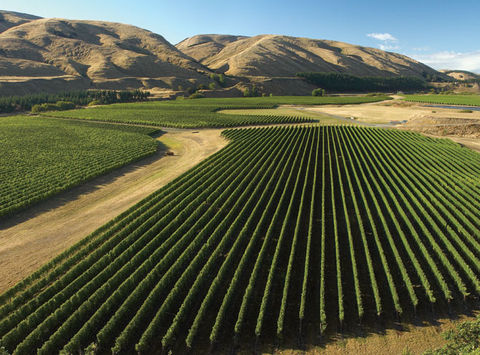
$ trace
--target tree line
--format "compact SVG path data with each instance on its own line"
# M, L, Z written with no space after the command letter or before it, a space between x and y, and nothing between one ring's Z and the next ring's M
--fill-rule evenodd
M110 90L85 90L81 91L64 92L55 94L40 93L22 96L16 96L0 97L0 113L8 113L18 111L30 111L35 105L48 106L54 105L60 102L67 102L79 106L85 106L91 104L108 104L125 102L144 101L150 96L150 92L139 90L124 90L120 91Z
M386 77L378 77L370 76L362 77L341 73L307 72L297 73L297 76L303 78L310 83L328 91L343 92L358 92L379 91L383 92L402 91L414 91L423 90L427 87L427 83L420 78L408 76Z

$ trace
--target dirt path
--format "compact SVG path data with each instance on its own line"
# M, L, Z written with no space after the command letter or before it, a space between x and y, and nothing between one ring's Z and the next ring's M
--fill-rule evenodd
M414 119L429 118L442 118L446 117L464 119L480 119L480 111L476 111L469 113L461 112L461 109L452 109L432 107L428 107L421 104L395 100L388 101L355 105L327 105L315 107L304 107L303 109L308 111L321 113L344 117L355 117L356 122L383 124L398 123Z
M52 258L128 208L192 167L227 144L226 140L220 136L221 130L198 130L196 134L191 130L171 130L157 139L174 152L175 156L164 156L164 151L160 151L154 155L105 175L45 201L0 223L0 286L0 293L31 273Z

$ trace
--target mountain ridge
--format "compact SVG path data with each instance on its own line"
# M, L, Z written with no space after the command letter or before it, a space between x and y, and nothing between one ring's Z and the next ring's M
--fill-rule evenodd
M323 71L346 72L351 74L363 76L386 75L403 75L422 76L423 72L430 75L439 72L419 62L401 54L383 51L379 49L349 44L344 42L279 35L264 34L251 37L241 36L236 40L223 43L217 40L222 37L236 37L229 35L198 35L186 39L176 45L178 49L212 69L232 75L249 75L292 76L301 71ZM219 43L223 46L212 46L208 49L218 49L217 51L211 50L210 55L206 57L202 56L208 44L207 40L210 36L210 43ZM272 63L283 59L281 67L277 66L272 68ZM198 38L203 38L201 45L197 45ZM283 58L292 59L289 61Z
M37 16L8 11L0 11L0 95L24 94L41 91L49 92L88 89L138 89L157 90L168 95L195 87L206 87L212 82L211 73L224 73L227 77L225 88L218 87L207 95L230 96L240 95L243 89L254 84L266 93L298 95L310 93L313 87L295 75L299 72L315 71L342 72L361 76L370 75L382 76L411 75L419 77L426 74L444 75L431 68L403 55L341 42L277 35L264 35L252 36L209 34L192 36L174 45L158 34L135 26L104 21L71 20L56 18L42 18Z

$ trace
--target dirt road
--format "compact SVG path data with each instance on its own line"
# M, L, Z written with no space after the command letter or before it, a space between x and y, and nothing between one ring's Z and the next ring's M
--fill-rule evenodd
M308 111L346 117L355 117L355 121L359 122L377 124L387 124L393 122L399 122L422 118L442 118L446 117L450 118L469 119L480 119L480 111L476 111L469 113L464 112L460 109L449 109L428 107L421 104L407 102L403 101L394 100L385 102L354 105L327 105L315 107L305 107L303 109Z
M197 134L189 130L171 130L157 139L173 152L175 156L164 156L166 151L160 151L154 155L105 175L52 198L0 223L0 293L31 273L52 258L131 206L226 145L227 141L219 135L222 130L199 130Z

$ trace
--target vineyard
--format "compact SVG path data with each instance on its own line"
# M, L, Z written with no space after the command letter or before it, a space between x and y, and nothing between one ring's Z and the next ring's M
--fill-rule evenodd
M293 123L313 122L313 119L299 115L295 116L288 115L280 116L276 114L267 115L227 115L216 112L224 109L273 108L277 105L282 104L312 105L333 104L354 104L381 101L389 98L384 96L352 96L350 97L276 97L213 99L200 99L137 103L133 104L117 104L86 109L57 112L49 112L45 115L59 117L81 119L87 119L123 123L152 125L164 127L189 128L222 127L229 127L264 124Z
M452 105L459 105L476 106L480 106L480 95L440 95L405 95L405 100L407 101L429 103L429 104Z
M88 122L70 122L45 118L32 118L20 116L0 118L0 182L0 216L13 213L34 203L79 184L89 179L154 153L157 149L157 142L148 135L156 131L149 128L92 124Z
M122 214L0 296L0 347L17 354L52 354L62 350L72 354L84 349L122 353L147 353L153 349L171 350L181 353L191 347L198 353L212 345L225 346L305 336L309 330L318 333L340 330L353 324L412 316L432 308L475 299L480 290L480 155L449 141L429 138L410 132L346 126L229 129L223 133L231 142L226 147Z

